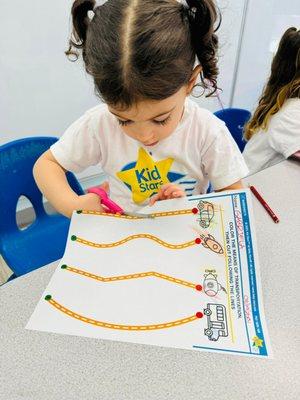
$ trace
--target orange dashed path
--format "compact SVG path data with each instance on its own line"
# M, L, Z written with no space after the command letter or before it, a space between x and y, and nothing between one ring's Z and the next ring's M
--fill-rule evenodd
M130 216L126 215L106 213L94 211L81 210L77 213L84 214L95 215L102 216L119 218L128 219L144 219L143 217L135 216ZM156 218L157 217L165 217L169 216L180 215L193 214L193 213L192 209L182 209L184 210L169 211L165 212L161 212L151 213L152 216Z
M49 295L44 298L54 307L63 313L71 317L81 321L85 323L91 324L95 326L109 329L113 329L131 331L142 331L163 329L170 328L185 324L196 320L203 317L203 313L199 312L191 316L181 319L164 323L159 324L143 325L130 325L118 324L96 320L91 318L85 317L73 311L68 309L60 304L56 301Z
M184 249L199 243L194 240L180 244L174 244L168 243L164 241L153 235L147 234L134 234L136 235L131 235L119 241L114 242L110 243L97 243L86 240L82 238L80 238L74 235L71 238L71 240L75 241L82 244L92 247L99 248L111 248L119 246L129 241L136 239L148 239L152 240L161 245L167 248L174 249Z
M68 271L81 275L85 276L92 279L103 282L109 282L125 280L141 278L150 277L155 277L169 281L173 283L185 286L194 289L198 290L198 291L202 289L201 285L192 283L184 280L178 279L168 275L163 274L153 271L117 276L107 277L103 277L98 275L92 274L86 271L71 267L70 266L62 265L61 268Z

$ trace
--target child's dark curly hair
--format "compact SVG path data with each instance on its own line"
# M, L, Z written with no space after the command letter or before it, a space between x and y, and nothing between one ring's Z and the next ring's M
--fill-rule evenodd
M93 76L97 93L104 102L119 109L127 109L141 100L162 100L176 93L181 87L189 82L197 58L202 68L200 85L204 90L208 89L211 96L217 89L217 55L218 39L215 33L219 26L215 26L217 22L219 14L213 0L187 0L184 5L175 0L109 0L100 6L95 6L95 0L75 0L72 9L73 30L67 55L77 55L75 48L81 49L87 72Z

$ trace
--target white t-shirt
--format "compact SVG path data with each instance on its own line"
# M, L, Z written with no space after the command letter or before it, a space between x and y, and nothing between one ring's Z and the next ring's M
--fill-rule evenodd
M266 131L261 130L253 135L245 147L243 154L251 174L252 174L286 159L300 149L300 98L287 99L280 110L270 118L269 125Z
M185 102L184 112L181 120L171 135L153 146L145 146L125 134L122 130L115 116L110 113L106 104L99 105L89 110L69 127L61 138L51 148L51 152L60 165L71 172L80 172L89 166L99 164L108 177L110 188L110 198L127 211L135 211L141 206L147 205L150 197L157 192L161 185L170 182L181 186L188 196L195 194L205 193L210 181L214 189L220 189L230 185L247 175L248 169L238 148L231 136L224 123L207 110L201 108L193 101L187 98Z

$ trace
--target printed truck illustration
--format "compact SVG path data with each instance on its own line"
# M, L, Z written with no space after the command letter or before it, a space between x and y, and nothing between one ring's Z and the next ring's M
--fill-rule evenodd
M199 220L198 218L199 223L202 228L207 228L210 226L210 222L211 222L214 216L214 208L213 204L207 201L205 201L201 200L198 204L197 207L199 211Z
M209 340L216 341L221 337L225 337L228 336L228 329L226 313L226 309L225 305L208 303L206 308L204 309L204 313L207 317L207 327L204 331L204 333L208 338Z

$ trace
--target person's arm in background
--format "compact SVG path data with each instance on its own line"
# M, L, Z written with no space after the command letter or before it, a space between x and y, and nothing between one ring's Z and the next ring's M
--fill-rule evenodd
M300 150L296 152L289 157L289 159L295 160L299 162L300 162Z
M281 109L276 118L276 114L270 121L267 133L269 139L269 143L273 150L283 155L285 159L291 158L294 159L299 160L300 146L300 101L299 97L294 99L288 99L284 108Z
M99 198L96 194L91 193L79 196L73 191L68 182L66 176L66 171L55 159L50 150L48 150L40 156L40 157L36 162L33 169L33 174L36 182L40 190L58 212L70 218L74 209L75 210L84 209L94 211L103 211Z

